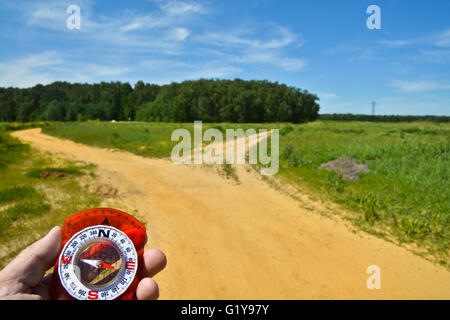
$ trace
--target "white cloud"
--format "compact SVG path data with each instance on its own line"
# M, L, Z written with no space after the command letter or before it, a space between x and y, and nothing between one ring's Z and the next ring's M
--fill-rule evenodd
M120 76L124 75L132 69L130 67L122 66L118 66L114 64L100 64L75 61L69 58L63 59L60 53L53 51L47 51L33 54L3 62L0 62L0 86L5 87L13 86L18 87L31 87L39 83L44 85L57 81L84 82L92 82L105 80L110 81L112 77Z
M414 81L407 81L395 79L391 79L391 85L396 88L406 92L421 92L441 90L450 90L450 84L444 84L433 81L426 81L422 80Z
M146 74L147 81L161 85L179 81L189 80L189 79L193 80L201 78L229 78L238 76L243 70L240 68L221 60L208 60L188 63L174 60L164 59L160 60L159 59L142 61L137 67L140 71Z
M49 83L55 80L51 71L53 67L61 65L63 61L55 51L47 51L42 53L29 55L25 57L12 60L0 63L0 86L7 87L11 86L24 87L29 87L34 85L37 83Z
M172 30L171 35L172 38L177 41L182 41L186 40L189 35L190 35L190 31L188 29L184 28L176 28Z
M180 81L187 79L212 78L218 78L231 77L236 75L244 71L240 68L235 66L223 64L220 62L217 63L211 62L206 65L202 65L201 68L192 71L184 76L180 77L178 74Z
M124 25L119 28L119 31L122 32L127 32L140 29L143 27L145 21L141 18L142 19L137 19L134 21L130 23Z
M254 50L239 56L234 56L230 57L230 61L237 63L246 64L257 64L272 65L278 67L287 71L298 71L303 69L307 64L304 59L296 58L291 58L280 55L278 53L270 51L267 52Z
M436 38L435 45L439 46L440 47L450 47L450 29L447 29L439 34Z
M352 44L348 44L342 43L337 45L330 47L322 51L323 55L344 55L349 61L353 61L357 59L363 59L361 60L369 59L373 59L377 58L376 51L372 47L368 46L359 46Z
M81 73L87 75L94 75L97 77L110 77L119 76L125 74L132 69L129 67L123 66L107 65L103 65L92 63L76 63L73 65L78 66L73 70L81 70Z
M305 59L288 57L284 52L285 48L294 46L299 47L304 43L300 36L292 32L287 28L278 25L270 24L270 31L262 34L264 39L258 39L255 35L255 31L248 27L220 32L210 32L194 37L197 42L209 45L207 51L221 58L230 63L249 64L258 64L280 68L287 71L298 71L303 69L307 64ZM266 36L267 33L271 34L271 38ZM211 51L210 47L216 47Z
M446 29L437 33L414 37L414 39L402 39L384 40L380 40L376 42L384 47L393 48L400 48L408 46L417 45L422 45L438 47L450 47L450 29Z
M111 81L115 78L125 81L135 82L144 76L145 80L153 83L164 84L188 79L234 77L244 71L238 67L223 61L215 59L188 63L171 59L153 59L128 63L121 61L111 61L103 63L97 63L78 61L73 60L73 56L64 55L64 60L61 53L54 51L45 51L45 52L29 55L8 61L0 62L0 87L7 87L11 86L24 88L33 86L39 83L45 85L55 81L84 82L92 83L103 81Z
M415 44L419 41L417 40L380 40L376 42L383 46L390 48L400 48Z
M329 100L336 99L338 97L335 93L325 92L317 92L318 97L322 100Z
M52 2L32 3L31 5L25 6L23 10L24 14L27 24L52 30L57 29L61 30L65 28L65 22L67 17L66 12L67 6L64 6L64 3L60 2L50 1Z
M128 15L121 19L119 30L121 32L127 32L139 30L146 30L155 28L172 27L177 26L198 15L210 13L203 5L194 2L176 1L170 1L162 3L158 2L159 10L148 14L143 14L129 13Z
M217 26L202 33L199 18L212 12L199 2L187 0L159 1L153 0L156 4L155 10L148 12L138 12L134 10L123 10L119 15L94 12L92 0L78 0L81 11L81 30L75 31L73 35L76 45L70 52L48 51L8 61L0 62L0 85L15 85L26 87L40 83L45 84L60 80L79 82L110 81L114 78L119 78L123 81L137 77L148 80L153 76L173 81L199 78L231 77L240 75L246 67L252 65L289 71L299 71L304 69L307 64L306 60L287 51L302 46L304 42L301 36L288 28L273 23L261 22L250 27L246 26L230 30L223 26ZM70 32L66 27L67 12L65 8L73 2L69 0L46 0L24 4L22 12L27 24L40 32L44 29L50 31L45 36L56 38ZM164 80L151 79L159 83Z
M172 55L182 53L180 43L188 38L191 32L184 24L188 24L191 19L195 19L196 15L209 13L207 9L201 4L190 1L157 1L157 9L151 12L137 12L133 10L124 10L120 16L105 16L100 13L93 14L91 0L79 0L77 4L81 7L81 28L76 34L78 39L93 49L98 48L102 45L110 46L110 50L119 48L137 51L147 51ZM48 0L37 2L27 3L21 8L15 8L22 12L23 18L28 25L58 32L69 32L66 27L67 14L66 9L72 2L68 0Z
M446 49L438 49L434 50L420 50L420 51L418 55L413 57L412 59L417 60L421 62L433 63L442 64L446 64L450 62L450 50Z
M190 2L178 1L174 0L166 3L161 4L160 6L161 10L165 11L169 16L183 16L189 14L204 14L208 13L208 10L202 5L198 3L194 2Z
M48 0L44 1L39 1L27 2L16 8L20 13L26 24L35 27L55 31L61 31L59 32L67 31L66 22L69 15L66 11L69 6L74 4L73 1L67 0ZM76 4L81 8L81 13L82 29L87 27L93 24L90 19L91 15L92 0L78 0Z
M200 41L212 45L222 47L240 47L244 46L256 49L275 49L285 47L295 43L299 46L303 44L303 41L299 41L299 36L293 33L287 28L279 26L275 26L273 30L277 32L277 36L267 40L253 39L243 36L243 34L249 33L249 29L242 29L233 31L219 32L210 32L202 35L197 39Z

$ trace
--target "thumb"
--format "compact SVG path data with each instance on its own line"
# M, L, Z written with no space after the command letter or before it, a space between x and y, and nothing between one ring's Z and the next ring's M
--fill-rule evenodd
M43 238L34 243L25 249L9 264L1 271L3 280L14 280L19 282L30 288L31 288L39 284L43 277L46 270L52 267L58 256L61 244L61 228L57 226L50 230L50 232Z

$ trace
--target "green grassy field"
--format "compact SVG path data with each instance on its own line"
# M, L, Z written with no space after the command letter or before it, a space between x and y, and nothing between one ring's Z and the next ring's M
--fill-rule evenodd
M347 217L356 225L369 232L401 242L412 242L424 249L442 264L448 264L448 256L450 245L450 202L449 185L450 125L430 123L380 123L319 121L295 127L280 140L280 174L296 184L305 185L316 194L343 205L354 213ZM340 157L352 157L362 164L366 164L371 172L360 174L359 181L344 181L339 174L318 168L321 164Z
M173 147L178 142L170 142L171 132L177 128L184 127L193 133L193 124L179 124L153 123L151 126L145 123L134 123L130 124L117 122L117 123L91 121L79 123L67 123L50 126L43 128L43 132L60 138L73 140L73 141L105 148L115 148L125 150L142 156L155 157L168 157Z
M203 130L214 127L223 131L227 128L280 128L280 168L278 177L301 187L315 197L341 204L351 214L344 216L361 229L399 243L412 243L418 246L420 254L430 256L442 264L449 265L450 235L449 153L450 143L450 124L420 122L408 123L386 123L318 121L299 125L285 124L203 124ZM170 141L172 130L183 127L193 132L193 124L159 123L68 123L44 127L44 133L96 146L121 149L149 157L168 157L175 143ZM359 181L345 181L340 174L317 168L322 164L340 157L352 157L362 164L366 164L371 172L361 174Z
M12 137L4 130L0 129L0 258L0 269L28 245L45 235L54 225L61 225L64 219L74 213L90 207L99 206L100 199L79 185L78 177L85 175L93 175L95 168L88 164L76 162L58 160L48 154L43 154ZM0 124L0 128L10 127L10 124ZM35 126L24 126L26 128Z
M60 138L72 140L76 142L107 148L115 148L125 150L142 156L151 157L169 157L173 148L179 141L171 141L171 135L174 130L180 128L184 128L190 131L192 142L194 137L194 127L193 123L174 123L118 122L114 123L108 122L90 121L88 122L81 122L62 123L43 127L43 132ZM239 124L223 123L219 124L209 123L203 123L202 126L203 131L213 127L223 132L225 140L225 129L243 128L244 129L253 128L256 130L267 127L267 125L261 124ZM269 124L270 128L278 128L286 126L286 124Z

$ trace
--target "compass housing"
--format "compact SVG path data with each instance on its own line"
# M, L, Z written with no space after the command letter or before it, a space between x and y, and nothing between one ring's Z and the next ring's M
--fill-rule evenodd
M63 225L63 236L62 249L58 260L55 264L50 293L50 299L110 300L115 299L136 299L136 287L141 277L139 268L142 264L143 251L147 238L145 226L131 215L115 209L105 208L97 208L80 212L66 219Z
M121 277L125 269L125 265L124 260L126 260L120 248L115 243L108 240L98 239L94 239L86 243L79 249L74 257L74 264L73 266L75 274L80 282L89 289L96 290L112 284L117 281L119 277Z

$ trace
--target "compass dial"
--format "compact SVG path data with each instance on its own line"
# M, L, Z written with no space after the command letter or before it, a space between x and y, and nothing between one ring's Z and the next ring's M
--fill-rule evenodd
M81 300L112 300L124 293L133 281L137 271L137 254L133 242L129 239L125 233L113 227L104 225L99 225L86 228L74 235L65 245L61 253L58 263L58 271L61 282L63 286L72 297Z

